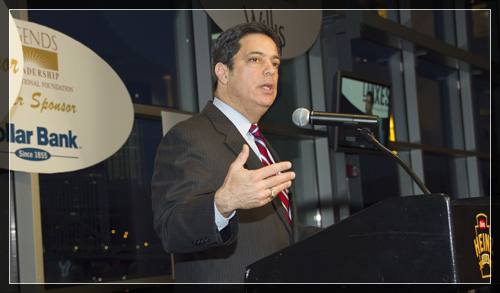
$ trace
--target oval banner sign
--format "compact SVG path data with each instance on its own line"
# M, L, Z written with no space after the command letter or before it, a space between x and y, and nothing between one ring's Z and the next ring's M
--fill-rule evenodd
M21 89L10 112L10 121L0 124L0 154L10 156L10 170L39 173L52 173L74 171L94 165L113 155L128 140L134 121L134 113L131 98L124 84L114 70L101 58L87 47L66 35L44 26L15 19L17 36L21 41L24 60L23 76Z
M280 38L283 45L281 58L288 59L296 57L304 53L311 48L318 36L321 28L322 18L322 10L282 10L242 9L240 10L207 10L206 12L219 27L224 31L237 24L255 22L263 22L271 26L276 32ZM210 2L205 1L201 1L202 5L206 3L205 7L210 7Z

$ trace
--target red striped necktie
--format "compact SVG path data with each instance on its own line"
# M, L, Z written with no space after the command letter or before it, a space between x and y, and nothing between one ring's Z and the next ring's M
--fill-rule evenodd
M266 146L265 141L260 131L257 126L253 124L250 128L249 132L254 136L255 142L259 150L260 154L260 158L265 167L269 165L274 163L273 162L270 157L270 155ZM286 189L279 193L280 198L283 206L288 216L287 218L291 227L291 212L289 206L288 190Z

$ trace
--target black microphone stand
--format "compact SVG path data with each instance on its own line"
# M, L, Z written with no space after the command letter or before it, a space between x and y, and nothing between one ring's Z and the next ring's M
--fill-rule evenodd
M424 184L416 174L401 158L381 144L374 136L372 133L365 128L357 128L357 134L368 142L373 144L378 149L388 157L397 162L410 176L417 184L424 193L428 195L431 194Z

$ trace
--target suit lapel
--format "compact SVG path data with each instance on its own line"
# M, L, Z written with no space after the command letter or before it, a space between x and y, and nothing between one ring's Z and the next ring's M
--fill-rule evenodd
M246 140L242 137L238 130L234 125L218 108L214 106L212 102L209 102L203 110L202 113L206 115L212 122L216 131L226 136L225 143L228 148L237 156L241 151L244 144L247 144ZM258 169L262 167L262 163L258 157L256 156L254 152L250 151L250 156L245 165L248 169L253 170Z

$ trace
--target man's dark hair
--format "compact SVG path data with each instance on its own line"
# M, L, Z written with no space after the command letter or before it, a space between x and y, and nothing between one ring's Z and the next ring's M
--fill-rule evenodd
M211 52L211 64L212 88L214 93L217 87L217 77L214 72L214 68L217 63L221 62L226 65L231 71L233 68L233 63L234 57L241 48L240 39L251 34L263 34L271 38L274 42L278 50L278 53L281 57L281 48L282 50L281 40L274 30L269 26L263 23L257 22L250 23L245 23L234 26L223 32L213 44Z

